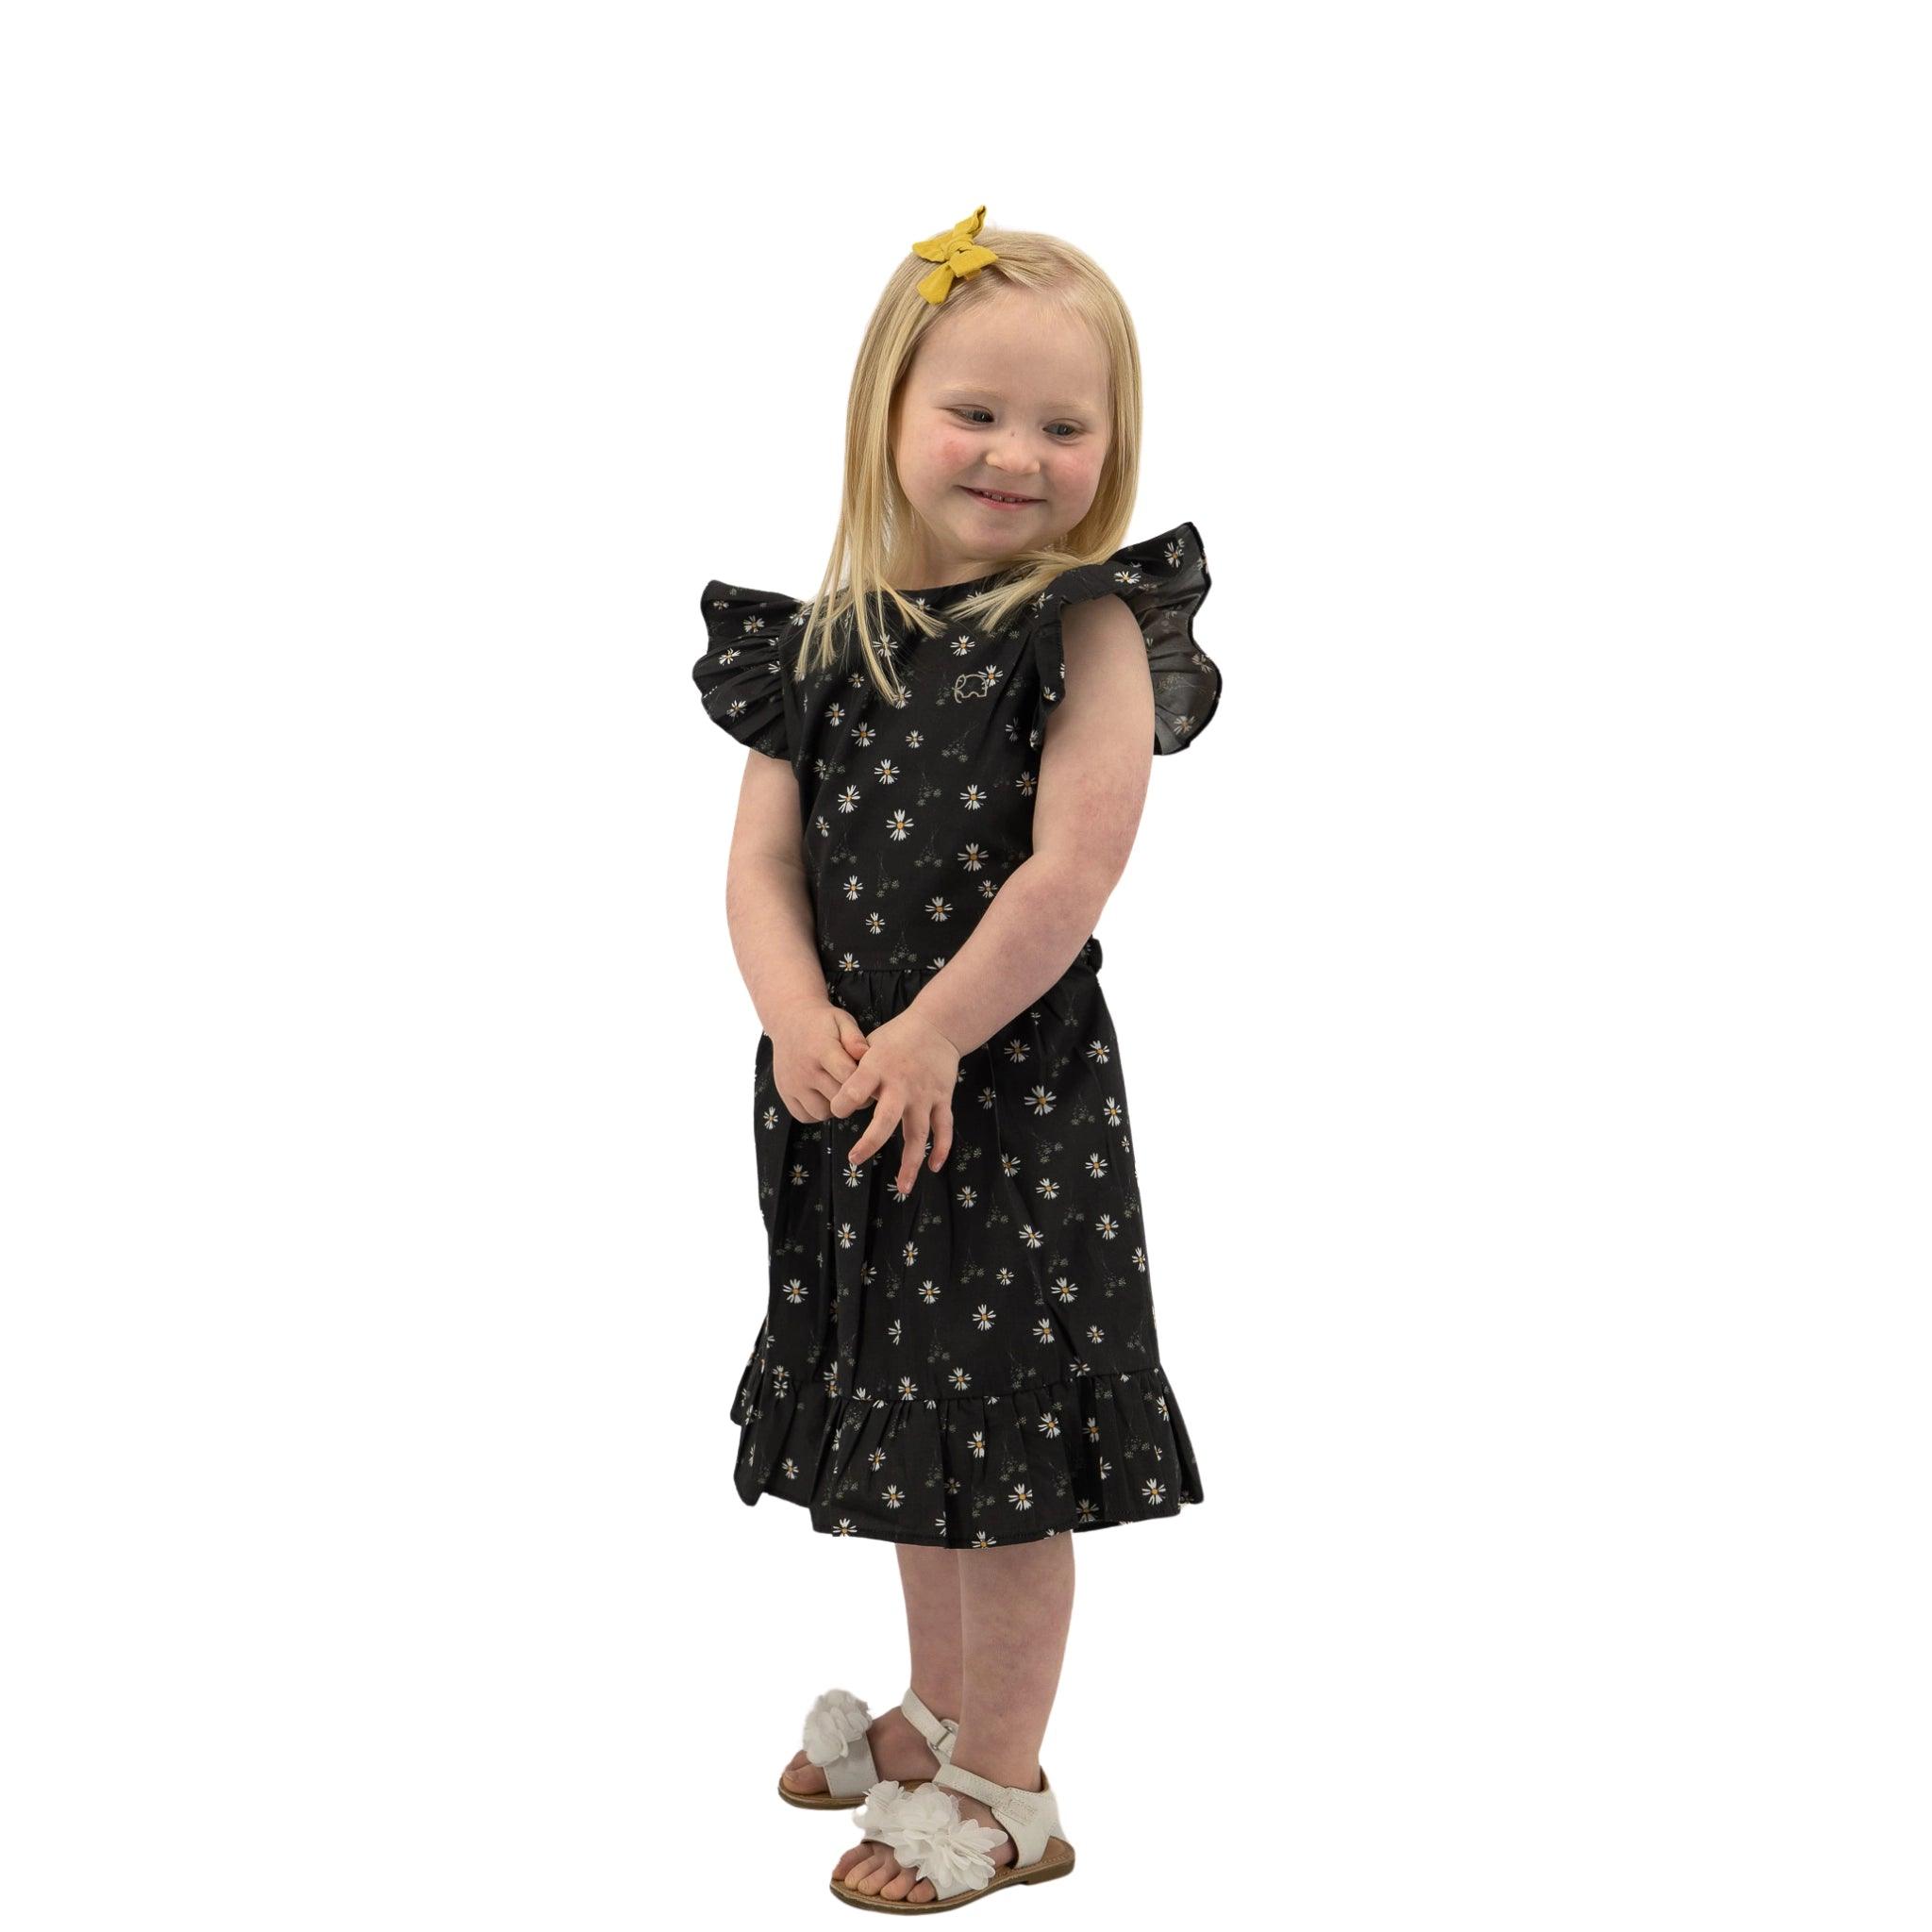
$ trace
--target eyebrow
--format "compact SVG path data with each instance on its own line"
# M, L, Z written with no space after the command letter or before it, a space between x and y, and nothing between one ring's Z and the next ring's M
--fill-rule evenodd
M1004 400L999 391L991 386L953 385L935 392L939 400L990 397L996 400ZM1049 410L1063 410L1080 413L1099 413L1093 405L1082 402L1058 400L1045 403L1042 407Z

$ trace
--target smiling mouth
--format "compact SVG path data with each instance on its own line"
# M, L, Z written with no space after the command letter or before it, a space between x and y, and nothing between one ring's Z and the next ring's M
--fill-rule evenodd
M1041 500L1028 497L1019 497L998 492L981 490L966 485L968 492L988 501L1018 506L1034 503Z

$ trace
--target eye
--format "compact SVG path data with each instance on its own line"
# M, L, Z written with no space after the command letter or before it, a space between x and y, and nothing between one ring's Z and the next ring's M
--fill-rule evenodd
M951 412L963 417L990 417L991 412L970 407L955 408ZM1058 437L1053 440L1068 440L1081 433L1080 425L1063 423L1051 426L1066 430L1070 433L1065 437Z

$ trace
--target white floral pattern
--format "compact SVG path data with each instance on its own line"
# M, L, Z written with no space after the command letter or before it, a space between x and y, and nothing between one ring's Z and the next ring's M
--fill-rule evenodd
M774 1493L804 1504L820 1532L958 1547L986 1547L1177 1513L1203 1494L1180 1407L1159 1363L1148 1251L1119 1043L1099 981L1100 941L1091 937L1056 985L960 1063L954 1145L944 1167L897 1191L898 1138L855 1167L849 1153L872 1116L802 1124L777 1101L769 1038L760 1034L753 1071L756 1168L771 1262L767 1308L732 1405L741 1438L735 1484L747 1504ZM1156 754L1186 749L1216 710L1222 674L1191 636L1209 580L1192 525L1064 575L996 635L953 619L954 634L891 640L908 704L889 706L860 669L797 678L794 664L806 608L789 597L712 582L703 599L710 647L692 671L708 715L741 743L791 763L799 781L802 837L829 997L870 1029L906 1008L1029 853L1040 750L1066 679L1058 614L1067 602L1118 593L1141 622L1156 693ZM921 594L939 612L994 577ZM968 680L947 665L964 644L979 667Z

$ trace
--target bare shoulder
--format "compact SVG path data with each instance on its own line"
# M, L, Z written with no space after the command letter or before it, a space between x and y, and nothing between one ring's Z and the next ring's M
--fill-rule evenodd
M1067 605L1062 611L1062 636L1067 647L1083 649L1091 644L1105 649L1130 640L1138 648L1141 638L1140 625L1127 604L1117 594L1108 593Z

